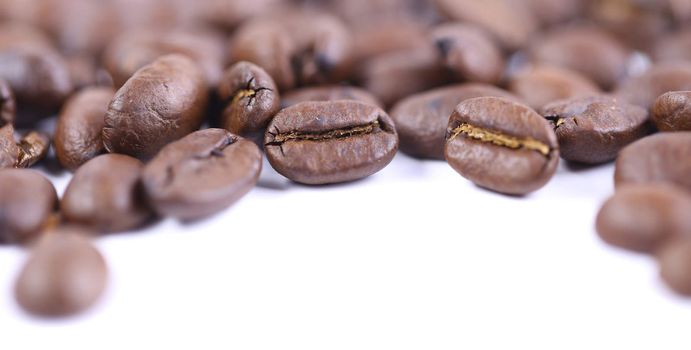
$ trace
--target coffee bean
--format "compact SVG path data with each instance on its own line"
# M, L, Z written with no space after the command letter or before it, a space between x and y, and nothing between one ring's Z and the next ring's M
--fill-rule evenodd
M691 239L685 238L672 241L667 244L656 254L660 267L660 274L662 279L676 292L685 296L691 296Z
M691 60L691 29L687 28L676 32L668 33L658 39L652 49L650 54L655 62L682 62Z
M303 102L320 101L355 100L374 105L381 106L381 102L377 98L369 92L363 89L357 87L341 85L334 85L332 86L327 86L309 87L293 90L284 95L281 100L281 107L284 108Z
M464 101L458 105L450 118L446 136L445 156L450 165L463 176L478 185L505 194L522 195L532 192L542 187L551 179L557 168L559 157L558 142L550 124L538 114L525 105L507 99L496 97L480 97Z
M23 137L18 144L19 150L19 155L17 161L16 167L21 168L29 168L46 157L50 148L50 136L47 134L42 132L32 131Z
M0 173L0 207L0 241L9 242L25 242L39 233L56 209L58 201L57 193L51 182L39 173L32 170L22 169L2 169Z
M228 69L223 76L219 88L220 99L230 101L223 113L222 127L235 134L255 140L262 140L265 129L273 116L278 112L280 105L280 96L276 85L271 77L260 67L248 62L239 62Z
M230 206L246 194L256 185L262 165L262 156L258 147L253 143L222 129L206 129L191 134L164 147L156 157L146 165L143 175L143 184L150 201L159 214L185 220L195 220L214 214Z
M60 113L55 132L54 141L57 158L64 167L73 171L86 162L104 151L102 132L105 122L105 115L109 104L116 92L111 88L105 87L95 87L85 89L74 95L68 100Z
M104 258L86 237L90 233L79 228L65 227L44 234L31 250L30 255L20 272L15 284L15 297L20 306L29 313L45 317L55 317L66 316L78 313L87 309L95 303L103 293L107 284L108 274L107 268Z
M659 133L658 134L644 138L628 146L621 151L616 161L615 182L617 188L629 183L671 183L691 191L691 162L685 161L691 158L691 132Z
M304 102L285 109L278 113L267 129L265 140L266 154L271 164L279 173L296 182L315 185L345 182L360 179L376 173L383 168L393 159L398 147L398 138L392 121L384 111L375 106L356 101L334 101L330 102Z
M398 20L389 20L383 19L364 25L360 25L351 27L353 38L353 61L358 66L365 62L378 56L397 51L415 50L420 47L428 44L428 28L424 25L415 22Z
M509 90L521 98L532 108L539 109L552 102L564 99L571 98L598 95L601 91L597 85L589 79L579 73L563 68L547 66L536 66L529 69L525 69L520 71L514 76L510 78L509 85Z
M0 78L0 127L14 122L16 115L16 103L14 95L8 83L4 80Z
M143 165L139 160L124 155L114 154L106 154L94 158L83 165L76 171L65 192L61 204L61 212L64 218L68 222L87 226L102 232L119 232L139 228L151 217L151 209L146 205L143 190L140 183Z
M603 96L594 96L590 97L581 97L559 101L547 105L542 111L543 116L552 122L558 139L561 157L568 161L590 164L597 164L611 161L616 158L620 150L629 144L649 134L650 129L648 125L648 112L641 107L632 105L613 97Z
M643 51L648 51L651 46L662 37L667 35L671 24L670 11L666 8L668 3L677 2L677 0L667 1L631 1L609 0L587 1L588 10L587 14L590 20L607 32L611 33L628 46ZM684 3L688 0L680 0Z
M691 91L677 91L663 94L656 101L652 109L652 120L659 131L691 131Z
M458 104L470 98L489 96L503 97L517 100L517 98L504 90L488 85L477 83L466 83L430 90L423 93L412 95L398 102L391 110L391 117L394 121L400 140L401 150L414 157L444 160L444 151L446 131L450 116Z
M527 5L541 23L551 25L567 22L580 16L584 10L586 1L560 0L528 0Z
M105 118L103 133L104 146L109 152L122 153L143 159L152 157L165 145L198 129L202 122L207 103L207 91L201 70L187 57L180 55L166 55L141 69L116 93L108 108Z
M112 78L106 70L98 65L95 58L87 55L74 55L74 56L65 57L71 80L76 91L79 91L85 88L97 86L108 87L112 87L113 83Z
M652 253L659 247L671 239L682 237L691 238L691 197L678 188L670 185L649 184L623 186L604 204L598 215L596 223L597 231L601 238L609 244L630 250L648 253Z
M667 92L674 91L684 91L691 90L691 63L666 63L653 66L647 71L641 75L627 80L620 85L615 92L615 95L633 104L638 105L647 109L651 109L659 96Z
M0 128L0 169L5 168L11 168L16 166L20 151L14 137L14 129L11 123L1 127Z

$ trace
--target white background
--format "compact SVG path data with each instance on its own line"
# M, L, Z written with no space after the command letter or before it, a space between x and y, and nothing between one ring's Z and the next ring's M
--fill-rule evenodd
M284 189L256 188L234 207L208 220L186 226L170 220L136 233L112 235L95 240L110 265L110 285L101 302L82 316L57 321L37 319L23 313L13 301L13 281L27 254L18 247L0 247L0 349L397 349L691 349L691 303L670 293L659 280L654 260L605 246L595 235L593 222L600 204L612 193L612 165L577 171L562 165L550 185L525 198L507 197L476 188L443 162L418 161L399 154L389 167L368 179L340 186L310 187L290 184ZM61 193L69 177L53 178Z

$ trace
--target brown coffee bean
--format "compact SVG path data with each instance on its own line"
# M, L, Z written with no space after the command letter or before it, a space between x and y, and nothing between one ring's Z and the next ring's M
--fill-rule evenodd
M21 168L29 168L46 157L50 148L50 136L47 134L42 132L32 131L23 137L18 144L19 150L19 155L17 161L16 167Z
M629 144L649 134L650 130L648 123L648 111L638 106L631 105L614 97L604 96L593 96L591 97L581 97L559 101L549 104L540 113L553 124L559 143L561 157L568 161L590 164L596 164L612 161L616 158L620 150Z
M105 118L103 133L104 146L109 152L125 154L140 158L151 158L165 145L198 129L202 122L208 99L206 85L201 71L190 59L181 55L166 55L141 69L116 93L108 108Z
M539 109L552 102L564 99L571 98L598 95L601 91L597 85L589 79L579 73L563 68L547 66L537 66L527 69L521 70L514 76L510 78L509 85L509 90L521 98L532 108Z
M9 242L25 242L38 234L54 212L58 202L57 193L51 182L39 173L32 170L22 169L1 169L0 174L0 209L0 241Z
M253 143L222 129L206 129L191 134L164 147L156 157L146 165L143 175L143 184L149 200L159 214L185 220L196 220L216 213L230 206L246 194L256 185L262 165L262 156L258 147Z
M14 122L16 115L16 103L14 95L8 83L4 80L0 78L0 127Z
M282 96L281 103L281 107L285 108L302 102L319 101L354 100L382 107L381 103L376 96L365 90L357 87L342 85L309 87L293 90Z
M0 169L5 168L11 168L16 166L20 151L18 146L14 137L14 129L11 123L10 124L0 127Z
M576 0L528 0L527 5L541 23L549 25L553 25L566 22L580 16L584 10L586 1Z
M116 92L110 87L94 87L85 89L74 95L68 100L60 113L56 127L54 141L57 158L64 167L73 171L86 162L104 151L102 132L105 122L105 115L109 104Z
M630 250L647 253L653 253L656 249L670 240L682 237L691 238L691 197L682 190L673 186L656 184L625 185L604 204L598 215L596 222L597 232L604 241L612 245Z
M684 238L682 239L674 240L668 243L656 254L660 268L660 275L667 285L677 293L686 296L691 296L691 239Z
M271 164L279 173L296 182L307 184L325 184L345 182L360 179L373 174L384 168L393 159L398 147L398 138L392 121L383 110L375 106L356 101L332 101L330 102L304 102L285 109L278 113L267 129L265 140L266 154Z
M671 32L659 37L650 53L654 61L659 63L664 62L682 62L691 60L691 28L687 28L676 32Z
M64 227L44 234L31 250L30 255L18 276L15 286L15 297L20 306L29 313L45 317L55 317L68 316L85 310L96 303L106 288L108 277L107 267L104 258L88 239L89 232L77 227Z
M433 30L431 36L446 67L463 80L493 84L499 82L505 67L505 63L501 50L491 37L480 28L465 24L453 23L441 25Z
M112 78L106 70L98 65L95 58L87 55L73 55L75 56L66 57L66 61L70 75L75 91L79 91L85 88L97 86L108 87L112 87L113 83Z
M588 8L587 14L590 20L604 30L611 33L628 46L644 51L648 50L660 37L665 36L671 27L671 20L666 2L673 2L678 0L667 1L663 0L642 1L599 0L595 1L586 1Z
M657 99L652 109L652 120L659 131L691 131L691 91L676 91L663 94Z
M522 195L532 192L542 187L551 179L557 168L559 157L558 142L550 124L538 114L525 105L507 99L496 97L480 97L467 100L458 105L450 118L446 136L445 156L450 165L464 177L482 187L505 194Z
M428 30L426 26L416 22L396 20L387 20L385 21L377 21L363 25L351 27L353 34L353 60L357 66L378 56L397 51L414 50L429 43Z
M654 66L640 76L629 79L621 84L615 92L618 97L647 109L651 109L657 98L664 93L671 91L684 91L691 90L691 63L667 63L665 64L659 64Z
M76 171L65 192L61 204L61 212L64 219L68 222L87 226L102 232L119 232L139 228L151 217L151 209L146 205L140 181L144 165L138 160L125 155L111 154L106 154L94 158L87 162Z
M645 183L671 183L691 191L691 162L685 161L691 158L691 132L676 132L674 133L661 133L644 138L630 145L622 150L617 158L615 174L615 183L617 188L626 184Z
M450 116L458 104L470 98L489 96L503 97L518 100L515 96L503 90L490 85L475 83L466 83L430 90L423 93L412 95L398 102L391 110L391 117L394 121L400 140L401 150L414 157L444 160L444 151L446 131Z

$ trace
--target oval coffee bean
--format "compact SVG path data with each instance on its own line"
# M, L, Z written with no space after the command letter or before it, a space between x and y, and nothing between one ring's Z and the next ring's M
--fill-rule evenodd
M492 97L480 97L465 101L458 105L450 118L446 136L445 156L450 165L463 176L481 187L505 194L522 195L532 192L544 186L555 173L559 159L558 142L550 124L538 114L525 105L504 98Z
M28 312L39 316L50 317L68 316L85 310L94 304L103 293L106 287L108 276L108 271L104 258L96 248L90 243L88 238L89 232L79 228L65 227L44 233L39 240L31 250L29 258L21 270L15 285L15 297L20 306Z
M32 170L22 169L2 169L0 173L0 241L9 242L25 242L41 231L56 209L58 202L57 192L49 180L39 173Z
M510 79L508 89L522 99L532 108L539 109L552 102L569 98L597 95L602 92L597 85L589 79L579 73L563 68L544 66L537 66L529 69L522 70Z
M691 63L667 63L654 66L641 75L627 80L620 85L615 92L615 95L631 103L645 108L650 110L659 96L667 92L674 91L684 91L691 90Z
M201 70L188 58L181 55L167 55L142 68L116 93L107 110L102 136L106 150L113 153L121 153L144 159L153 157L163 146L198 129L202 122L207 103L207 89Z
M20 151L18 146L14 137L14 129L11 123L10 124L0 127L0 169L7 168L11 168L16 166Z
M49 151L51 142L50 137L48 134L42 132L32 131L23 137L18 144L19 150L19 155L17 161L16 167L21 168L28 168L45 158Z
M392 121L384 111L375 106L356 101L334 101L330 102L304 102L285 109L278 113L267 129L265 140L266 154L271 164L279 173L296 182L307 184L326 184L352 181L372 175L382 169L393 159L398 147L398 138Z
M656 254L660 268L660 276L667 284L671 289L680 294L686 296L691 296L691 239L686 238L672 241L667 244Z
M377 106L381 106L381 102L374 95L367 91L358 87L341 85L335 85L331 86L326 86L308 87L292 90L282 96L281 103L281 107L284 108L303 102L349 100L359 101Z
M66 189L61 202L61 212L64 219L68 222L87 226L102 232L119 232L139 228L151 217L152 211L146 204L140 180L143 169L143 165L139 160L125 155L113 154L106 154L94 158L86 163L77 170Z
M625 186L618 190L602 207L597 217L596 224L597 232L602 239L609 244L630 250L648 253L652 253L661 245L672 239L680 237L691 238L691 197L683 191L673 186L667 185L642 184Z
M66 103L59 116L55 132L54 143L57 157L60 163L66 168L73 171L86 162L104 151L102 132L105 122L105 115L109 104L116 92L111 88L105 87L93 87L84 89L71 97Z
M671 183L691 191L691 162L686 161L691 158L691 132L677 132L673 133L661 133L644 138L628 146L621 151L616 161L615 178L616 187L631 183Z
M400 146L402 151L414 157L444 160L444 151L446 131L450 116L458 104L470 98L489 96L503 97L518 100L511 94L494 86L478 83L466 83L430 90L423 93L412 95L398 102L391 110L391 117L394 121L400 140Z
M555 102L547 105L542 111L542 115L553 123L559 143L561 157L568 161L590 164L604 163L616 159L620 150L629 144L649 134L648 117L648 112L641 107L629 104L614 97L602 96L594 96L569 99Z
M16 103L14 95L7 81L0 79L0 127L14 122L16 115Z
M657 99L652 109L652 120L659 131L691 131L691 91L676 91L664 94Z
M191 134L164 147L158 155L146 165L143 175L143 184L149 200L159 214L185 220L195 220L214 214L230 206L246 194L256 185L262 165L261 151L254 143L232 134L224 129L206 129Z

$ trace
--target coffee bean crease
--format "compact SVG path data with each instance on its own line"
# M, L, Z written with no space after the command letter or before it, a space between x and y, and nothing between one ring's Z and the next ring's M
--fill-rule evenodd
M545 156L549 156L552 150L548 145L544 143L529 137L524 138L520 138L483 128L471 125L467 123L462 123L452 131L452 134L448 141L450 141L461 135L478 141L491 143L495 145L512 149L526 149L537 152Z

